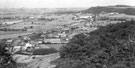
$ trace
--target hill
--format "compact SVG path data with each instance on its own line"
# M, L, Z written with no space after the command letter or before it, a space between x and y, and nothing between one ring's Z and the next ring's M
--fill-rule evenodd
M112 12L125 13L123 14L135 15L135 8L131 6L123 5L117 5L113 6L102 6L92 7L81 12L84 13L89 13L98 14L102 12L111 13Z
M75 35L65 47L64 45L60 52L61 59L57 60L57 68L134 68L135 60L135 50L134 52L135 44L135 25L135 21L127 21L125 22L116 24L112 24L105 26L99 28L101 29L98 29L90 33L84 34Z
M133 6L125 5L116 5L112 6L108 6L111 7L131 7Z
M72 13L79 11L85 10L87 8L30 8L32 9L28 8L10 8L6 9L0 9L0 15L17 15L17 13L19 17L21 15L25 15L38 14L51 13L67 13L65 12L70 13L74 12Z

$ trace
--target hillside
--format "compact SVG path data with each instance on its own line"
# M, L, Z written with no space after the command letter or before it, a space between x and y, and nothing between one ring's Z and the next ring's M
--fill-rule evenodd
M86 10L82 11L82 13L91 13L98 14L102 12L111 13L109 12L114 12L123 13L131 15L135 15L135 8L131 6L121 5L117 5L113 6L102 6L92 7Z
M61 58L56 61L57 65L57 68L134 68L135 66L135 50L134 52L135 44L135 34L134 36L135 30L135 21L129 21L125 22L116 24L107 25L107 26L100 27L100 29L98 29L92 32L87 34L83 34L75 35L66 46L63 46L62 51L61 49L60 54Z
M131 7L133 6L125 5L116 5L112 6L107 6L110 7Z

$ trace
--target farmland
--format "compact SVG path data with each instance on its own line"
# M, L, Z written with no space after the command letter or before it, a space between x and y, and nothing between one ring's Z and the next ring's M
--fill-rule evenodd
M112 49L111 48L110 46L115 45L115 47L117 43L112 43L118 40L118 43L124 41L119 40L119 34L123 36L120 37L127 35L127 33L131 30L125 31L124 28L130 29L126 27L126 23L121 25L121 23L123 23L127 21L127 19L134 19L135 17L134 15L129 15L115 12L109 13L103 13L97 14L76 12L66 12L60 11L52 13L46 13L40 10L33 9L33 12L25 12L28 11L26 8L24 13L22 9L21 12L15 11L6 12L5 14L1 14L0 23L0 41L4 43L5 44L1 44L8 47L4 48L8 50L7 51L13 55L12 58L18 63L25 63L26 65L27 66L23 68L46 68L52 66L59 66L60 63L61 68L64 68L69 65L70 66L74 65L74 62L78 67L78 62L79 64L81 59L82 63L85 62L85 58L87 64L87 60L89 64L89 61L88 59L91 59L91 55L95 57L95 58L96 53L102 58L103 57L99 55L104 53L105 49L109 51L108 48ZM61 62L54 65L51 65L50 62L55 60L56 59ZM127 23L133 24L132 21ZM125 36L131 39L129 34L129 36ZM115 27L116 24L118 23L118 28L117 26ZM113 32L115 32L115 34L110 34ZM15 22L19 20L22 20L18 22ZM114 38L115 36L114 35L116 35L116 39ZM118 29L123 28L123 30ZM94 58L94 63L96 61ZM116 33L115 31L119 30ZM19 15L19 13L23 14ZM5 17L3 16L1 15L5 15ZM106 56L107 53L104 55ZM90 60L92 63L93 61ZM130 26L133 27L132 25Z
M56 15L52 16L52 14L49 18L49 19L52 18L58 18L55 20L50 21L46 20L32 20L34 19L30 20L28 19L22 22L21 22L14 24L9 25L7 24L1 26L0 29L6 29L9 31L0 31L0 35L1 35L0 39L4 39L1 37L3 37L7 38L5 36L9 37L10 38L8 35L9 33L10 36L14 35L18 36L17 34L22 35L24 35L19 33L23 33L25 34L29 33L33 33L45 31L52 29L59 25L63 25L73 23L71 22L75 22L74 21L67 17L65 16L67 15L58 15L54 16ZM20 30L24 30L27 29L27 31L22 31ZM14 37L16 36L13 36L13 38ZM12 35L10 35L11 33ZM47 18L48 20L48 17ZM61 19L62 18L64 19Z

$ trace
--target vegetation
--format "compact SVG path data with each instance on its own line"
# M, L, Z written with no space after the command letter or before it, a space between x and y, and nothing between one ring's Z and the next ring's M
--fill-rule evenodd
M110 13L113 12L123 13L131 15L135 15L135 8L133 7L134 8L126 6L117 5L115 6L106 6L104 7L100 6L96 7L92 7L86 10L82 11L84 13L91 13L98 14L102 12ZM125 7L125 8L124 9L124 7Z
M31 40L41 39L41 33L37 33L32 35L30 37Z
M126 21L126 22L115 24L111 24L107 26L99 27L101 28L90 33L84 34L75 35L70 41L67 45L62 47L60 53L61 58L56 61L57 63L57 67L55 68L134 68L135 66L135 21Z
M128 5L116 5L114 6L109 6L112 7L132 7Z
M4 40L0 41L0 60L1 58L0 63L0 68L17 68L17 64L16 63L12 58L11 54L7 52L6 48L5 50L6 46Z
M55 49L53 48L49 48L51 49L36 49L33 53L33 55L45 55L55 53L59 52Z

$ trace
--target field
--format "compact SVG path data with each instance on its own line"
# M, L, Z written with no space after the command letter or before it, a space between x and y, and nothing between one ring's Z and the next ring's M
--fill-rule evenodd
M75 21L70 19L74 16L72 15L67 15L69 16L63 15L57 15L55 16L60 18L59 19L51 21L41 20L33 20L25 21L18 23L6 26L1 26L0 28L3 29L5 28L10 29L19 29L28 28L28 30L26 31L10 31L4 32L6 31L0 31L0 39L4 39L4 37L7 38L11 38L23 35L26 35L27 33L30 34L28 33L33 33L37 32L46 31L54 28L59 25L63 25L72 23L73 22ZM34 28L29 28L32 26ZM51 17L53 18L52 15Z
M40 57L34 60L29 63L28 64L25 68L52 68L54 66L54 67L56 66L51 64L49 63L59 58L59 56L60 58L59 53L55 53L53 54L47 55L43 57Z
M129 15L123 14L120 14L116 15L108 16L111 18L123 18L126 19L124 18L129 19L135 19L135 15Z
M23 55L16 54L18 55L14 55L14 59L18 59L17 60L18 63L22 63L23 65L23 63L28 64L22 67L25 68L51 68L51 67L56 65L51 64L51 62L59 58L59 56L60 58L59 53L53 53L55 54L43 55L35 55L31 56Z
M4 35L0 35L0 39L13 38L20 36L31 34L32 33L18 33L16 34L10 34Z
M52 48L55 48L56 50L60 50L60 48L64 45L66 44L44 44Z

